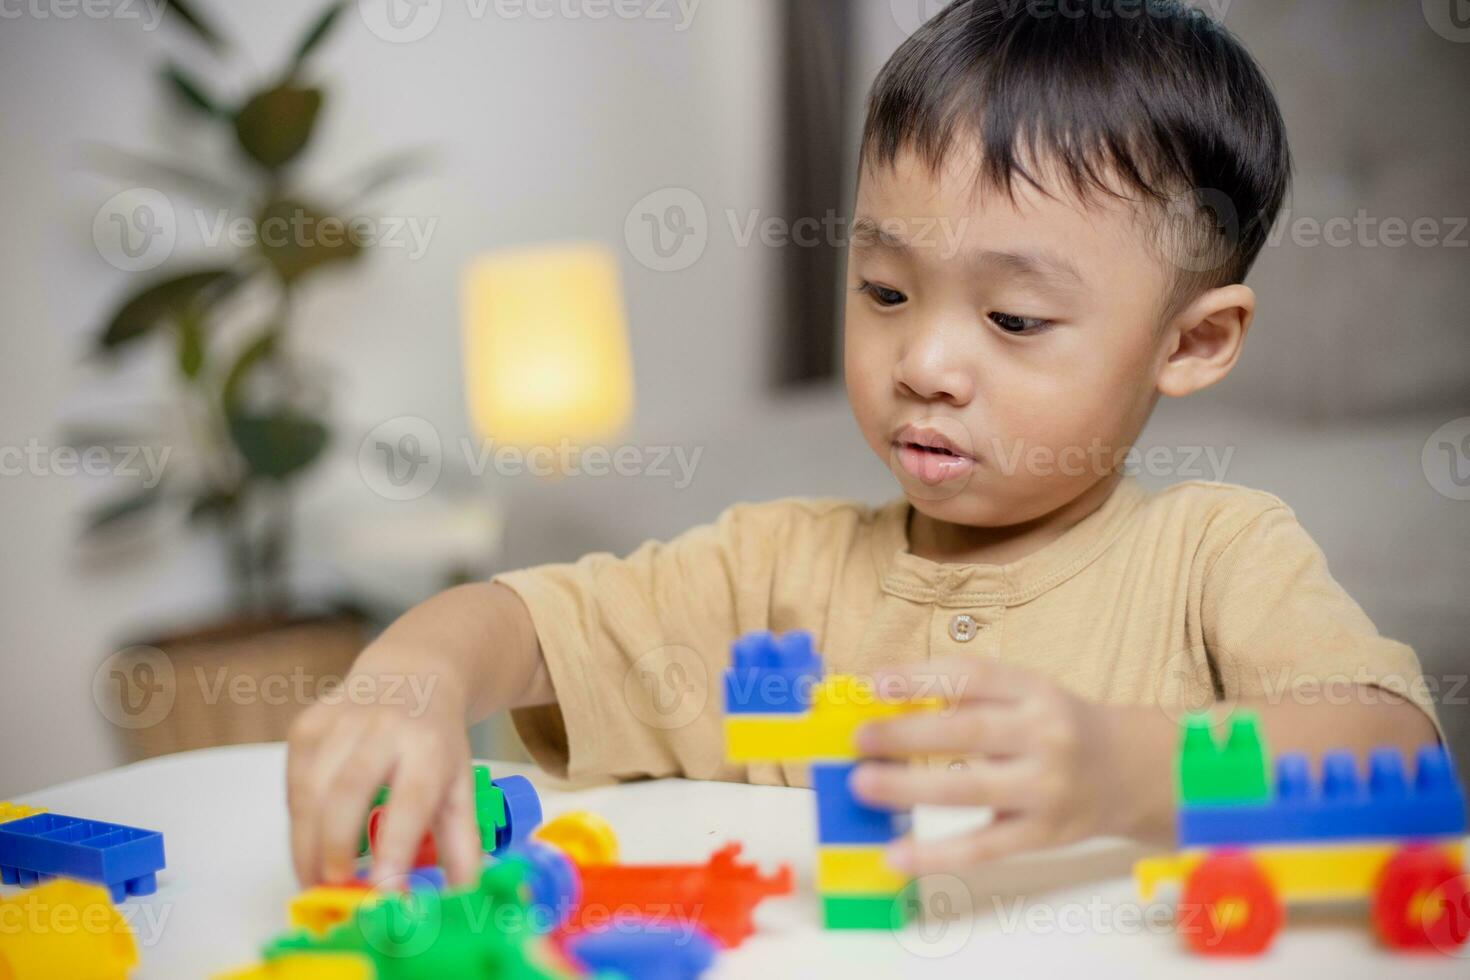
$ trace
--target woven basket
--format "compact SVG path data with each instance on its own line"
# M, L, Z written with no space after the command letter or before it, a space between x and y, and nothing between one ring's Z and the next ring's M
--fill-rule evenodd
M126 649L109 658L101 684L93 687L100 709L114 724L126 759L132 761L201 747L283 740L293 719L316 699L323 687L343 678L365 643L367 629L359 618L345 615L316 619L290 620L237 620ZM147 687L147 700L137 693Z

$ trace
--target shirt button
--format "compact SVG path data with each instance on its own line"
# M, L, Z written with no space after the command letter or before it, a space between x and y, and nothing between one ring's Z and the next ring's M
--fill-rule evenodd
M957 642L968 642L984 627L968 614L959 614L952 619L949 628L950 637Z
M969 767L967 761L957 759L950 762L948 768L953 771L966 771Z

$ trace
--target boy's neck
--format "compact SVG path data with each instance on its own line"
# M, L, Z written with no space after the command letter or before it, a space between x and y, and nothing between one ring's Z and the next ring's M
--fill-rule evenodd
M910 554L938 563L1003 565L1012 563L1038 551L1059 538L1105 503L1122 477L1115 472L1094 484L1077 497L1053 511L1024 523L1000 527L977 527L936 520L911 507L907 533Z

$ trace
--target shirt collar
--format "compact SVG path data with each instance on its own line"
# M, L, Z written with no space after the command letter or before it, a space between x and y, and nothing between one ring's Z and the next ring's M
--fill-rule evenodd
M910 553L906 530L912 505L904 498L895 499L880 509L874 535L874 559L882 589L887 593L920 602L951 606L1016 605L1030 600L1072 577L1097 558L1118 536L1147 497L1146 491L1130 478L1122 478L1103 505L1056 539L1030 555L1005 565L940 563Z

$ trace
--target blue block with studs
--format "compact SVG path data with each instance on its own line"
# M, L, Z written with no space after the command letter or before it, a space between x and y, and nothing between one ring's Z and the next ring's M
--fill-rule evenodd
M751 714L800 714L810 710L813 687L821 680L823 671L821 658L815 651L811 634L805 631L793 631L778 637L767 631L745 634L732 645L731 665L724 675L725 710L728 715Z
M1367 780L1362 779L1354 755L1342 750L1323 755L1321 781L1314 786L1308 759L1302 754L1285 754L1276 760L1273 798L1264 803L1182 805L1177 813L1180 846L1272 843L1388 837L1393 838L1463 835L1467 830L1466 799L1447 750L1441 744L1421 748L1416 755L1413 779L1408 777L1400 751L1385 746L1369 754Z

